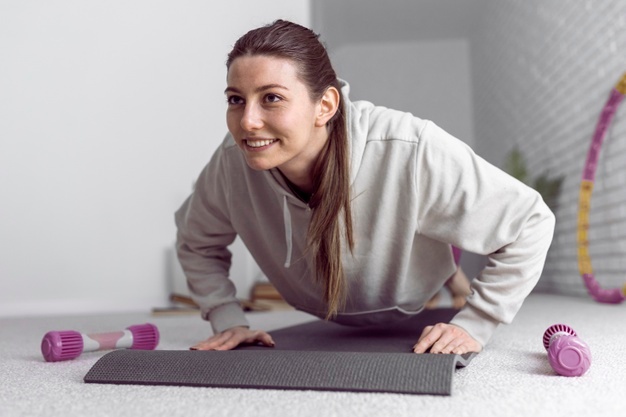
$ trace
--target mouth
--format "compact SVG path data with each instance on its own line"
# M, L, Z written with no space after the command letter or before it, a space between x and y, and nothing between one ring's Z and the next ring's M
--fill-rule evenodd
M261 150L266 149L279 140L277 139L244 139L243 142L247 148L254 150Z

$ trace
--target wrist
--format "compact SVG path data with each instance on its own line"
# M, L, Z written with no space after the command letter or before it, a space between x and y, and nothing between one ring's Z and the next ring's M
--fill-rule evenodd
M239 304L235 302L221 305L214 308L209 311L208 315L214 334L222 333L223 331L237 327L242 327L247 328L249 325L244 313Z

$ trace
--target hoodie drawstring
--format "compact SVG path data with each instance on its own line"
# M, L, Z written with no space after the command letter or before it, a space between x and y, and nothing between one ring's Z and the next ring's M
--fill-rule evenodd
M290 266L292 254L292 245L293 247L292 238L292 230L291 215L288 206L287 195L283 195L283 210L285 231L285 235L287 250L286 258L284 266L285 268L289 268Z

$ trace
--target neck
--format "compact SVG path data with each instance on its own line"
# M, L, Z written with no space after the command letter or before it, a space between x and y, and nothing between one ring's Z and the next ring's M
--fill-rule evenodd
M301 200L304 202L308 203L309 202L314 191L312 185L310 188L304 189L299 186L296 185L289 180L285 176L285 180L290 189L293 193L295 195Z
M314 189L314 184L313 179L311 173L308 172L303 175L288 175L279 168L279 170L294 193L301 197L304 196L309 196L313 193Z

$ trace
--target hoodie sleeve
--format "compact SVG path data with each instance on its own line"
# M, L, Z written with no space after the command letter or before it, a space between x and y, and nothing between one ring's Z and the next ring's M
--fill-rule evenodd
M525 299L539 280L553 235L555 223L554 216L537 192L479 157L465 144L447 133L430 121L422 131L417 158L417 186L420 202L418 217L419 232L434 239L452 244L470 252L489 256L487 266L471 283L472 291L466 304L451 322L463 328L485 347L498 324L511 322Z
M235 326L249 326L244 314L237 300L235 286L228 276L231 263L231 253L227 248L237 236L229 220L228 178L224 174L227 161L224 157L225 149L222 145L215 153L209 163L202 171L196 183L194 191L174 215L177 228L177 252L180 263L185 273L192 298L200 307L203 318L211 322L214 333L218 333Z

